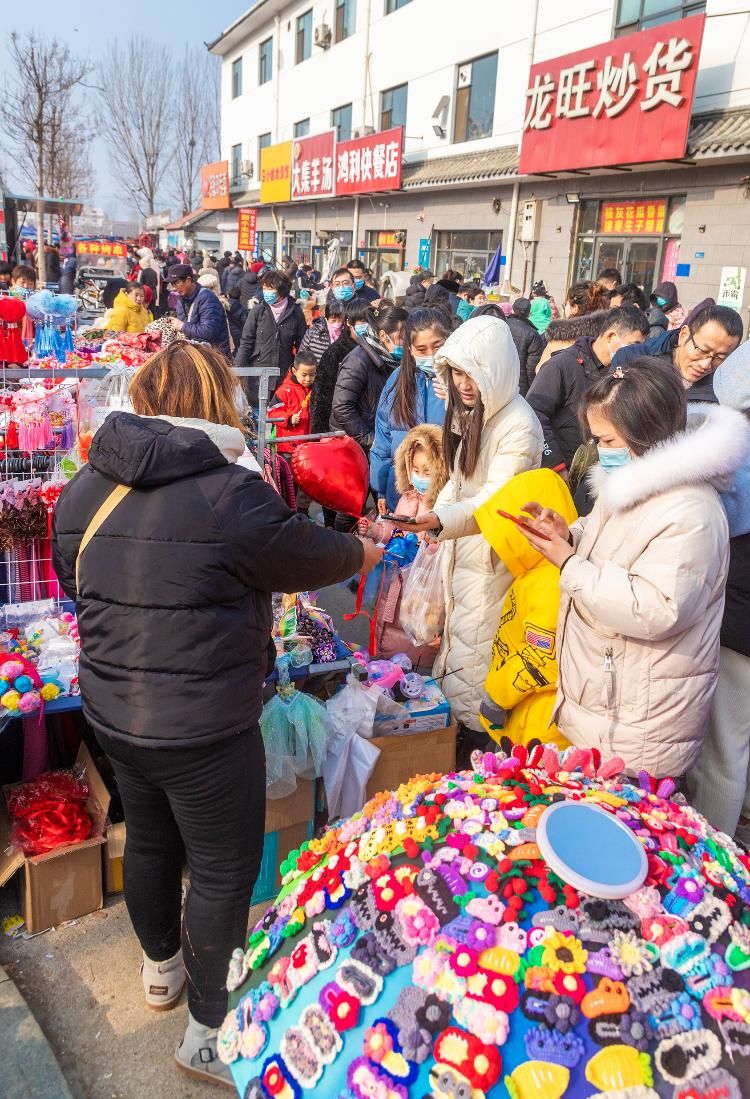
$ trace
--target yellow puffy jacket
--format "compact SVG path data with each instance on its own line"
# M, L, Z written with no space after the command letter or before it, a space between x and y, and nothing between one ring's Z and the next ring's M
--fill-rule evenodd
M152 319L148 310L144 307L137 304L125 290L120 290L115 299L112 308L105 314L104 327L110 330L119 332L138 333L143 332Z
M500 624L495 636L485 690L492 703L506 711L508 717L502 727L481 716L484 728L497 742L503 734L516 743L525 744L534 738L563 747L569 744L551 721L555 699L558 673L556 635L559 604L559 570L534 549L518 527L498 514L498 508L519 517L524 503L535 501L558 512L570 524L578 517L570 493L562 478L549 469L538 469L518 474L476 511L475 516L483 535L515 578L505 598Z

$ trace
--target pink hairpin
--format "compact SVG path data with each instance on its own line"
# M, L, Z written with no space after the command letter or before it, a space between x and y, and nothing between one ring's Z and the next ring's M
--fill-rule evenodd
M618 366L613 372L613 377L619 379L624 379L624 372L622 366Z

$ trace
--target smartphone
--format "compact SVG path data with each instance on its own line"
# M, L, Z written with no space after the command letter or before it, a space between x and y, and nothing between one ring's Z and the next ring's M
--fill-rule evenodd
M536 537L543 540L550 540L549 536L531 527L519 517L515 516L500 509L496 512L502 517L512 522L520 528L532 534Z
M411 516L396 515L394 514L386 513L378 517L384 520L398 524L413 524L415 521L415 517Z

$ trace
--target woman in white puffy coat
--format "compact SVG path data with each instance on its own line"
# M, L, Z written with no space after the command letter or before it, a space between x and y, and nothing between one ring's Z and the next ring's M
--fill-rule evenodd
M467 321L451 335L435 357L436 372L449 391L444 433L444 451L451 478L439 495L434 508L406 529L432 530L441 542L445 542L443 568L446 604L445 630L434 673L437 677L451 672L443 682L443 690L451 706L453 720L477 732L482 729L478 714L503 600L514 579L483 537L474 516L476 509L518 473L541 466L543 435L534 412L518 392L519 362L508 324L495 317L483 316Z

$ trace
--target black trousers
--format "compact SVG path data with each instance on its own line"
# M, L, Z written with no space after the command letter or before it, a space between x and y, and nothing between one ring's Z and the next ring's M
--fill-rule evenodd
M182 945L187 978L189 1010L195 1019L206 1026L219 1027L227 1012L226 974L232 949L244 946L252 890L259 871L263 846L265 807L265 757L260 729L256 726L206 747L150 749L99 733L96 738L112 762L123 804L126 826L124 866L125 900L134 929L147 958L161 962L173 956ZM192 882L181 921L181 878L184 850Z

